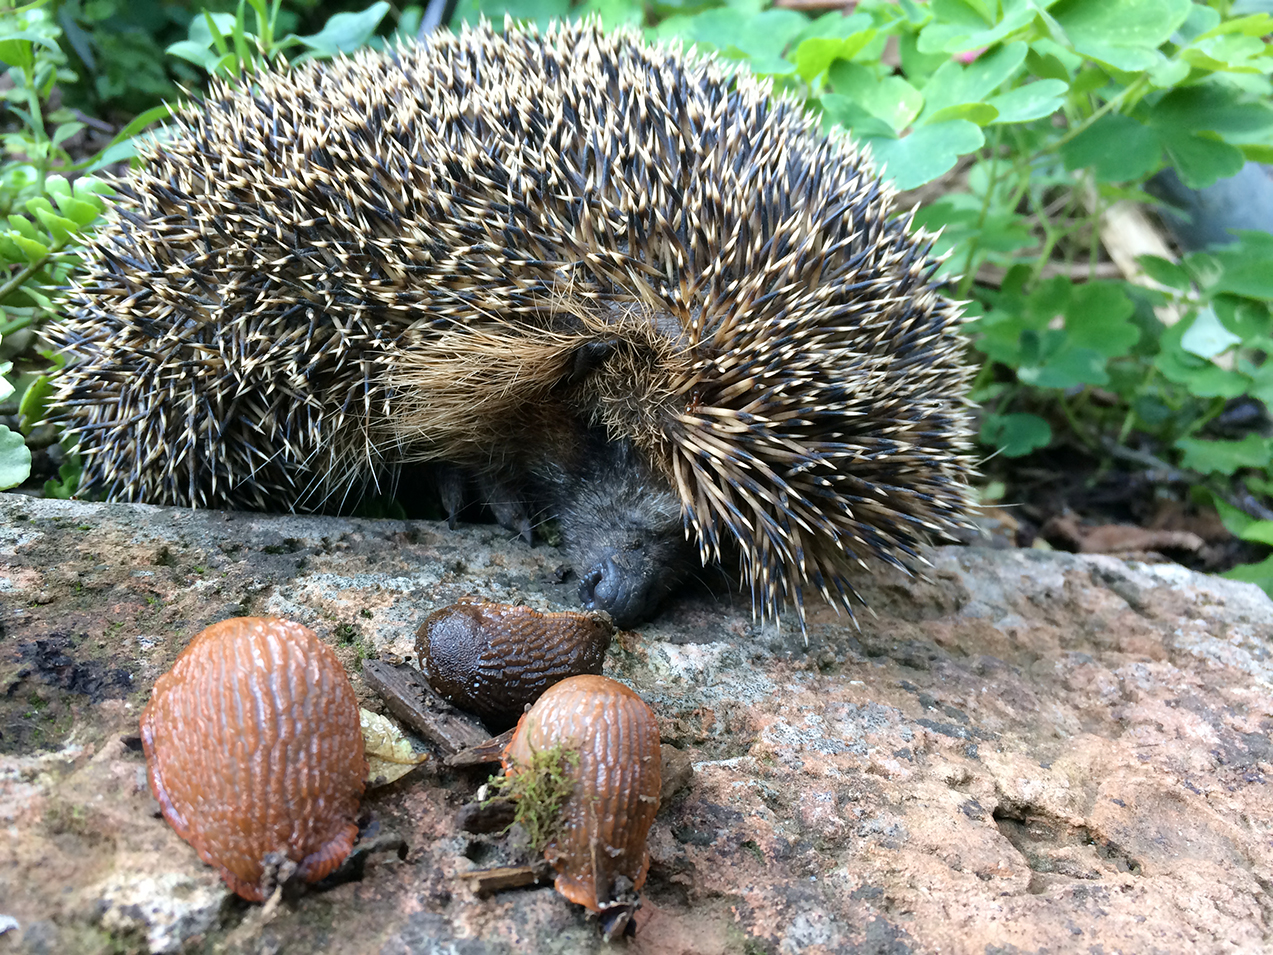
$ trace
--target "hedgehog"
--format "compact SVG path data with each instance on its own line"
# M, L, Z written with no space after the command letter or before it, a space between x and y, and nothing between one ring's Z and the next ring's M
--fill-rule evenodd
M142 147L143 168L124 177L53 337L67 358L53 400L84 461L82 489L110 499L198 507L331 512L424 466L451 520L475 500L529 540L533 524L554 517L585 607L608 611L620 628L648 619L671 591L703 565L734 565L762 620L794 605L804 628L806 590L853 612L855 568L882 561L913 573L922 563L920 545L965 527L970 499L970 414L960 306L943 295L930 235L915 229L866 153L764 81L706 55L586 21L538 29L486 24L332 61L258 73L244 84L214 80L204 99L179 108L169 133Z

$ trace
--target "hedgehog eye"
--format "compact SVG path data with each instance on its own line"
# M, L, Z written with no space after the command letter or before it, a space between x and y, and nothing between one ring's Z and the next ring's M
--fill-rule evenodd
M565 380L567 384L576 384L598 370L613 353L616 349L617 343L615 339L589 341L576 349L573 356L573 365Z
M631 540L629 547L630 550L638 550L642 548L643 544L643 538L638 537Z

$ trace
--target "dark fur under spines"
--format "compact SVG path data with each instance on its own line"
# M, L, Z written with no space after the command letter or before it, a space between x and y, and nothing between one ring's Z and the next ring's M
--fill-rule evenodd
M443 461L562 514L592 513L561 498L563 486L599 499L597 459L621 461L638 476L615 482L610 494L648 498L649 531L665 538L669 500L706 561L736 550L762 615L774 613L809 585L847 607L849 565L875 558L910 567L923 540L960 528L967 502L970 439L958 309L939 294L928 239L891 214L893 194L845 137L822 135L794 101L770 98L768 85L692 54L586 23L498 35L485 26L415 45L257 76L251 89L215 82L204 104L183 109L179 136L146 149L147 169L123 182L115 212L90 245L90 265L56 334L73 363L57 384L62 411L85 456L87 486L115 498L181 505L331 509L413 461ZM569 541L581 578L615 561L608 535L580 528ZM671 575L684 563L653 547ZM624 505L638 541L641 508Z

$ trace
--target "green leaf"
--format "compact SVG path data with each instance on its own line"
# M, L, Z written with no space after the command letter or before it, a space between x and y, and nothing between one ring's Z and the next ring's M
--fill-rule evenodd
M82 176L74 181L73 188L76 197L91 202L97 203L101 206L101 196L115 196L115 188L103 180L90 176Z
M1154 366L1170 381L1186 386L1194 396L1206 398L1212 397L1233 398L1246 393L1250 383L1249 377L1232 370L1222 368L1210 361L1184 351L1181 340L1188 324L1184 321L1180 321L1163 331L1159 341L1160 352L1154 359Z
M822 95L819 104L823 111L825 129L828 123L837 124L851 131L859 138L874 136L890 137L894 135L892 127L886 122L871 115L862 107L849 97L833 93Z
M38 219L59 246L65 244L78 229L77 224L73 221L60 216L53 212L52 205L46 197L40 196L29 200L24 204L27 211Z
M793 10L771 9L752 16L741 17L738 11L726 7L703 12L693 18L689 36L696 42L708 42L726 54L746 58L755 73L785 75L796 72L796 66L781 56L787 47L808 25L807 19Z
M28 67L34 64L34 58L32 50L33 45L39 45L58 55L61 51L54 39L34 31L22 31L4 34L0 41L0 61L9 66Z
M1021 72L1027 52L1026 44L1018 42L1010 44L983 57L965 68L951 59L935 71L923 88L924 104L923 122L941 122L932 118L950 107L968 103L981 104L1003 84Z
M10 233L8 238L18 246L27 262L31 264L36 264L41 262L49 256L50 250L48 246L40 241L28 238L18 233ZM29 294L32 289L25 289ZM11 220L18 217L10 216Z
M19 404L20 428L24 434L28 434L45 419L54 388L48 375L40 375L33 383L28 386Z
M1032 414L1024 413L1013 413L1004 415L987 414L981 430L981 439L984 443L998 447L1005 457L1020 457L1049 444L1051 440L1051 429L1047 421Z
M1224 352L1242 341L1240 337L1231 333L1220 321L1212 307L1206 306L1199 310L1195 319L1191 322L1181 338L1181 346L1186 352L1204 359L1210 359Z
M988 104L996 109L999 115L993 122L999 124L1031 121L1049 116L1063 106L1069 88L1067 83L1056 79L1045 79L1030 83L988 100Z
M1167 89L1182 83L1187 79L1191 71L1189 63L1180 60L1162 60L1150 69L1149 74L1151 85L1159 89Z
M875 30L866 30L844 39L817 37L803 40L796 49L794 57L798 73L808 83L826 71L836 59L851 60L877 35Z
M1239 90L1215 81L1210 81L1193 86L1171 90L1149 109L1147 123L1162 130L1165 135L1183 136L1188 134L1213 133L1230 145L1273 144L1273 107L1267 101L1253 102Z
M44 189L46 193L55 197L60 196L69 196L73 194L73 189L69 181L64 177L60 175L50 175L46 177L44 184Z
M1049 11L1065 32L1076 51L1121 71L1136 72L1154 67L1163 58L1157 51L1185 21L1191 9L1190 0L1062 0Z
M895 180L899 189L911 189L937 178L954 166L959 156L974 152L985 143L984 137L979 127L965 120L952 120L948 122L917 127L905 138L866 137L884 176Z
M1273 596L1273 555L1260 562L1256 563L1239 565L1222 574L1223 578L1245 582L1254 583L1271 596Z
M917 36L913 34L904 34L898 38L899 55L903 72L910 82L918 85L949 60L949 55L944 53L928 54L921 53L917 47Z
M43 486L43 494L45 498L63 500L70 500L78 488L82 473L82 463L78 455L69 455L61 464L58 470L59 480L48 479Z
M1188 42L1196 42L1199 36L1214 28L1219 23L1221 18L1219 12L1198 2L1193 2L1185 21L1178 30L1178 36Z
M1265 520L1251 522L1240 535L1242 539L1273 546L1273 521Z
M85 128L85 124L81 122L67 122L57 126L50 140L54 146L58 145Z
M958 105L948 106L925 118L922 122L926 124L936 124L955 119L964 119L981 126L989 125L997 119L999 114L994 106L981 103L963 103Z
M1138 260L1140 266L1151 279L1165 286L1179 290L1186 290L1191 287L1192 282L1186 270L1177 264L1155 255L1143 255Z
M386 0L380 0L360 12L336 14L329 18L320 33L299 37L300 41L311 50L323 56L333 56L339 53L351 53L365 45L389 10L391 4Z
M1260 38L1237 35L1226 35L1200 41L1193 47L1180 52L1181 58L1195 68L1215 72L1227 71L1257 73L1261 71L1258 65L1251 62L1253 58L1261 56L1267 48Z
M60 212L75 224L78 232L89 225L101 214L99 208L95 205L69 195L54 194L54 198Z
M1110 381L1105 369L1106 358L1093 349L1066 347L1047 358L1046 363L1035 365L1023 365L1017 369L1018 379L1025 384L1040 388L1054 388L1063 389L1085 384L1103 386Z
M113 164L134 158L138 155L137 146L137 138L134 137L105 148L88 167L87 171L94 172ZM215 72L215 68L208 71Z
M1236 235L1239 240L1237 244L1212 250L1208 258L1220 266L1221 274L1212 281L1211 290L1213 294L1225 292L1254 299L1273 300L1273 268L1269 267L1273 260L1273 236L1266 232L1251 230L1237 230ZM1191 264L1198 261L1195 256L1190 256L1187 261Z
M1033 75L1042 79L1054 79L1066 83L1068 89L1071 75L1060 58L1052 54L1039 52L1033 44L1027 56L1026 64L1027 68Z
M859 12L845 17L839 10L826 13L811 20L806 20L802 29L788 41L796 47L806 40L814 38L837 39L845 39L866 31L873 31L874 20L870 14Z
M1230 504L1210 490L1205 488L1197 488L1197 492L1204 501L1210 503L1216 510L1225 528L1233 535L1241 537L1245 531L1256 520L1245 512Z
M935 18L919 33L918 50L922 53L957 53L994 45L1017 31L1029 26L1037 11L1033 0L1002 0L1002 18L996 23L994 17L985 6L972 0L933 0L931 6Z
M40 241L43 237L31 222L23 216L16 214L9 214L8 220L13 230L20 236L33 241Z
M832 64L828 76L836 92L848 96L869 114L887 123L891 130L900 132L911 124L923 104L923 96L904 79L898 76L887 76L880 80L868 67L841 60Z
M202 44L192 40L184 40L172 43L167 47L165 52L169 55L174 56L195 64L207 72L211 73L221 56L208 45Z
M229 13L215 13L204 10L202 17L197 15L191 19L188 34L188 39L206 48L216 48L219 54L223 55L229 51L223 39L233 31L235 20L234 15Z
M1125 355L1136 345L1140 337L1140 330L1130 321L1135 307L1127 295L1124 283L1094 281L1073 287L1070 300L1065 309L1064 325L1069 343L1074 347L1090 349L1107 359Z
M1193 189L1204 189L1217 181L1237 174L1246 162L1241 150L1217 139L1196 135L1179 135L1174 131L1162 130L1163 145L1182 182Z
M171 107L167 104L161 104L145 111L136 116L125 125L115 136L112 140L112 144L118 143L134 136L153 123L168 118L171 114Z
M1231 475L1241 468L1266 468L1273 457L1273 440L1250 433L1240 441L1207 440L1188 438L1182 438L1175 443L1175 447L1183 452L1182 467L1204 473L1215 473Z
M0 425L0 490L17 486L23 483L30 475L31 455L21 435L12 432L6 426Z
M1103 116L1069 142L1062 145L1060 152L1067 169L1092 168L1098 181L1107 182L1134 181L1149 173L1157 166L1161 156L1161 146L1156 132L1125 115L1111 113Z
M244 0L240 0L237 8L234 27L231 34L235 54L239 62L251 70L253 61L253 52L247 41L250 35L246 30L246 9Z

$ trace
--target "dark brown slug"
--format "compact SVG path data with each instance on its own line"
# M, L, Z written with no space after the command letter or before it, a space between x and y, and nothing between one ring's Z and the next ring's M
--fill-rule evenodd
M348 856L358 832L356 819L367 770L357 700L347 675L332 651L309 628L277 618L233 618L205 628L180 655L171 670L159 679L140 720L151 788L169 824L211 865L219 869L226 884L245 900L262 901L273 888L272 862L296 864L295 876L310 883L327 876Z
M558 747L578 754L578 760L561 764L574 778L574 790L561 807L558 836L545 847L544 855L557 871L556 888L566 898L594 912L635 908L650 865L646 838L659 806L661 783L661 750L658 724L650 707L630 688L603 676L587 675L569 678L551 687L521 719L502 759L506 776L530 769L534 753Z
M477 715L496 733L515 724L527 705L534 703L547 688L571 676L600 673L614 629L607 614L599 612L542 613L531 608L466 599L432 613L419 627L416 646L420 667L433 689L452 703Z

